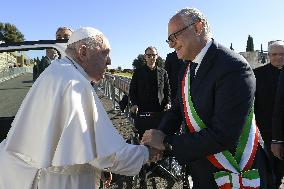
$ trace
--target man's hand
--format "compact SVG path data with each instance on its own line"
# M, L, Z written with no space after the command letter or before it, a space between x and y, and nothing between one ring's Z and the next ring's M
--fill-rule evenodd
M147 161L152 162L156 162L162 159L163 155L163 151L150 147L148 147L149 151L149 160Z
M284 158L284 144L280 143L276 144L277 143L272 143L271 146L271 150L274 155L275 156L281 160L283 160Z
M165 147L163 143L164 137L166 136L162 131L154 129L149 129L151 130L146 130L144 134L143 135L141 142L142 144L147 145L153 148L155 148L159 150L165 150Z
M132 113L137 114L138 110L138 106L137 105L133 105L130 110Z

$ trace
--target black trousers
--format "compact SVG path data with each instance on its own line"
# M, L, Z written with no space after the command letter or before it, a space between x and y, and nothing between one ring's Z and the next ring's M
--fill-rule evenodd
M154 112L156 113L150 112L152 113L139 113L135 116L134 117L134 125L138 132L139 136L140 140L141 139L145 131L150 129L154 129L158 128L160 122L164 114L164 112Z

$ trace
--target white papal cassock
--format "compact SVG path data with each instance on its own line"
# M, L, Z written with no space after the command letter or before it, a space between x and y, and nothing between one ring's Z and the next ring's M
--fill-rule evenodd
M99 181L99 177L101 170L106 169L118 174L129 175L136 175L142 166L148 159L149 154L147 148L141 145L131 145L126 143L121 136L113 126L90 83L90 79L81 67L69 58L55 61L42 73L26 96L13 122L7 137L0 145L0 189L29 189L33 188L46 189L89 189L98 188Z

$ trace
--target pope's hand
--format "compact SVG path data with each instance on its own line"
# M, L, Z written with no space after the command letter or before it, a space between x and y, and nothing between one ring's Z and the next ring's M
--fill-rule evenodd
M163 141L166 135L161 131L159 130L153 129L149 129L151 130L146 130L144 134L143 135L141 142L142 144L147 145L153 148L160 150L165 150L165 145L164 147Z

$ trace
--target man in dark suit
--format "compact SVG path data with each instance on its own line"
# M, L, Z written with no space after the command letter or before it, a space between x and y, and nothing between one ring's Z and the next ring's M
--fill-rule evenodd
M154 47L148 47L145 51L144 57L146 61L146 65L136 69L133 74L130 85L129 93L129 97L132 105L131 110L132 113L143 112L161 112L170 108L170 90L167 72L163 68L156 66L156 61L158 57L157 49ZM151 128L146 125L142 127L137 128L142 137L145 130Z
M182 71L184 74L180 76L178 93L179 99L179 103L174 106L171 111L166 114L161 122L158 130L147 130L143 136L142 143L161 150L170 149L178 161L189 166L193 182L193 188L198 189L212 189L225 187L242 188L245 186L266 188L266 157L261 145L258 144L259 134L258 129L252 121L253 114L252 109L255 90L255 78L252 70L244 58L238 54L222 46L212 39L209 25L205 16L198 10L194 8L185 8L180 11L170 19L168 26L168 42L170 47L175 49L179 59L190 61L189 66L185 66ZM173 134L178 130L182 119L186 124L187 132L180 135ZM249 178L242 173L249 173ZM248 181L246 184L244 180Z
M284 167L283 168L284 161L283 163L284 157L284 71L282 70L280 74L277 93L276 96L274 109L272 127L272 139L271 150L276 157L281 160L282 166L282 179L283 175ZM284 62L284 50L282 53L282 59Z
M171 100L172 104L175 100L176 98L176 95L178 87L178 76L180 69L182 66L183 61L179 59L178 58L176 53L175 51L168 54L167 55L165 62L165 70L166 70L168 75L171 92L170 91L171 96Z
M53 60L58 58L58 54L56 50L54 49L46 49L46 56L42 57L42 58L38 64L37 65L38 69L37 76L38 78L40 74L50 65Z
M278 55L280 53L284 53L284 43L280 41L277 41L270 44L268 48L268 54L270 61L270 63L264 66L256 68L254 71L256 79L256 87L255 104L254 109L255 107L255 112L256 122L259 128L268 152L269 157L271 162L271 166L273 170L275 179L275 183L269 183L271 188L279 188L283 175L284 167L282 162L278 158L274 157L271 151L272 129L272 125L273 111L275 104L276 106L275 99L279 75L281 69L284 64L284 56ZM274 133L279 133L276 129Z

